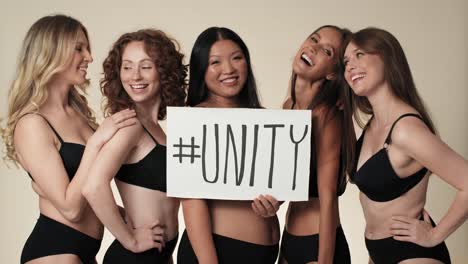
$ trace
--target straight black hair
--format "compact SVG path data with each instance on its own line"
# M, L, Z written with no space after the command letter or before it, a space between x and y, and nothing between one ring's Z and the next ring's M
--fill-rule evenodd
M189 69L190 73L188 95L186 104L189 106L195 106L201 103L207 99L209 92L205 82L205 74L208 67L208 63L210 50L214 43L220 40L231 40L239 46L246 60L248 73L246 81L239 95L239 100L241 107L252 108L261 108L255 80L251 66L250 55L247 47L243 40L233 31L227 28L221 27L210 27L201 33L196 40L191 55Z

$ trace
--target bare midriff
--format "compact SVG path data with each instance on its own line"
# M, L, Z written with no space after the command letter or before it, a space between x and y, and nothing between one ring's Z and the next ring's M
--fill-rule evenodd
M256 214L251 207L251 201L239 201L217 200L207 200L210 210L213 233L239 240L262 245L274 245L279 243L280 232L279 229L279 223L276 216L267 218L264 218Z
M164 227L166 240L172 240L178 235L178 218L179 200L174 198L167 197L165 192L163 192L129 184L116 180L117 185L127 214L135 228L146 227L158 221L160 225Z

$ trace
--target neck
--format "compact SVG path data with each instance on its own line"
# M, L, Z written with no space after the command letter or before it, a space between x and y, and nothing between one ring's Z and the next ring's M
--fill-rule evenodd
M296 102L295 101L296 108L303 109L307 109L319 91L320 88L324 80L312 81L303 78L299 76L296 77L296 78L294 90L295 94Z
M159 109L161 104L161 100L160 96L158 96L154 98L156 99L145 101L146 102L136 103L135 108L138 118L142 124L142 125L147 126L152 123L158 124L158 119Z
M67 83L62 80L55 78L53 78L47 86L48 92L48 96L44 105L45 107L53 110L54 111L65 111L69 106L69 93L73 86Z
M228 98L220 96L210 93L205 101L205 103L209 104L210 106L224 108L235 108L241 106L237 97Z
M392 92L391 89L387 83L385 83L380 87L376 88L374 93L368 96L367 97L372 107L374 114L374 121L376 126L380 127L384 127L394 122L395 117L398 113L397 112L398 107L401 106L400 101Z

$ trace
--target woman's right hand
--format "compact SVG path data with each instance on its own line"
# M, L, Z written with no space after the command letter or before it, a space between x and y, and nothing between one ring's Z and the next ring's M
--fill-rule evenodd
M132 230L135 243L130 247L130 250L135 253L143 252L149 250L153 248L157 248L161 252L163 247L165 246L164 232L164 228L160 225L158 221L157 221L152 224L148 226L142 227L137 228Z
M137 123L138 121L135 110L131 109L124 109L104 119L104 120L96 131L91 138L96 145L100 148L111 139L118 130L124 127L131 126Z
M275 216L281 204L277 199L270 195L260 195L256 198L255 198L251 204L253 211L258 215L265 218L271 217Z

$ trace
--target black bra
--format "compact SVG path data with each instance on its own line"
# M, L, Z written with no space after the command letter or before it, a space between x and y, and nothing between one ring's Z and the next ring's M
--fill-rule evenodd
M142 159L136 163L123 164L117 173L115 177L119 180L126 183L146 188L163 192L166 192L166 147L158 143L148 130L144 126L143 128L157 145Z
M77 143L65 142L50 123L45 117L38 113L33 113L42 117L47 123L59 140L61 144L59 151L59 154L61 158L69 179L71 181L79 167L82 157L84 153L85 145ZM34 180L29 172L28 173L29 177ZM28 114L33 114L32 112Z
M391 135L395 125L399 120L405 117L412 116L422 120L422 118L418 115L410 113L401 116L393 123L382 149L381 149L362 164L361 168L356 171L359 158L363 142L366 128L363 130L362 134L357 143L356 148L356 159L354 172L351 179L366 196L372 200L378 202L384 202L392 200L401 196L418 184L424 177L428 170L424 168L409 176L401 179L396 173L391 164L388 156L387 149L388 145L391 144Z
M311 148L310 161L309 176L309 180L308 197L314 198L318 198L319 197L318 190L317 171L316 156L316 150L314 146L315 144L313 143L314 139L312 135L311 137ZM345 192L346 188L346 182L340 182L340 177L337 177L337 196L340 196ZM339 173L342 173L342 163L340 159L340 164ZM293 110L295 105L295 103L293 103L290 109Z

